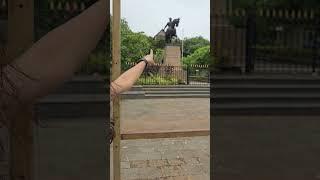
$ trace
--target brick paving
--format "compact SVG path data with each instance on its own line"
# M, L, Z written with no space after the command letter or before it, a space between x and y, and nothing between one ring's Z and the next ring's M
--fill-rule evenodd
M121 140L121 180L180 180L209 180L210 162L210 136L203 136L201 137L151 139L127 140ZM199 99L191 98L179 99L151 99L125 100L121 102L121 121L134 121L143 118L147 123L139 125L146 125L150 119L164 119L168 121L178 121L176 119L193 118L197 125L197 121L205 123L209 121L209 99L203 98Z
M144 179L153 180L160 179L167 180L171 179L192 180L209 180L210 162L210 136L204 137L173 138L165 139L154 139L132 140L123 140L121 144L121 176L123 180L146 180Z

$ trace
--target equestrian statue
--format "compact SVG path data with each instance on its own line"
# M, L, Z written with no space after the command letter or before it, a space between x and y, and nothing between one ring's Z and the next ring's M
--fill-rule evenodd
M173 37L177 38L176 27L178 27L180 22L180 18L179 18L172 20L172 18L169 18L169 22L167 22L167 24L165 26L155 37L165 36L165 39L166 43L171 43L173 38Z

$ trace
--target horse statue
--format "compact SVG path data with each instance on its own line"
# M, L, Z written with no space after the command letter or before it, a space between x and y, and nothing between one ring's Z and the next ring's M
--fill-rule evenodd
M177 38L176 29L176 27L178 27L180 22L180 18L179 18L172 20L172 18L169 18L169 21L164 28L163 31L165 31L165 39L167 43L171 43L171 42L174 36L175 37ZM168 27L166 31L165 30L166 27Z

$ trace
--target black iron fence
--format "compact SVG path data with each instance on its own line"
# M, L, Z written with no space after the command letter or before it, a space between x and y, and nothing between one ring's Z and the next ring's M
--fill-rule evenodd
M75 0L54 0L56 1L48 0L35 0L35 21L36 39L40 38L48 32L60 25L66 22L73 17L79 14L95 2L97 1L95 0L81 0L83 1Z
M39 0L35 0L35 33L36 41L42 37L47 33L57 27L63 24L72 18L80 14L90 6L98 0ZM90 55L86 64L83 65L81 69L76 73L79 75L91 75L95 73L105 74L109 74L107 63L110 62L110 58L107 52L109 51L110 47L110 37L108 36L110 29L108 27L94 51Z
M136 84L139 85L189 85L204 86L209 85L210 75L208 65L193 65L173 66L169 65L155 64L157 65L147 66L147 67L141 76L138 80ZM132 67L136 65L136 63L126 63L125 69L123 67L123 72Z
M8 1L6 0L0 0L0 19L7 19L8 7Z
M0 0L0 59L5 59L6 54L7 36L7 29L8 11L8 5L7 0Z
M320 12L316 10L293 10L271 9L258 9L253 8L249 9L242 9L232 10L228 12L215 12L213 16L213 24L214 54L216 59L220 62L217 66L221 73L228 69L235 69L242 72L250 73L254 72L273 73L277 72L284 73L311 73L318 72L320 68L319 63L320 34Z

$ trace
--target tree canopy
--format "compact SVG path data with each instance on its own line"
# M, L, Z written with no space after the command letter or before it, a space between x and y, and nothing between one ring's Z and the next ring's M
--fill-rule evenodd
M149 37L147 36L142 32L133 32L129 27L127 22L123 19L122 18L121 25L121 60L123 64L126 62L135 62L146 54L148 53L151 48L152 44Z
M210 46L208 45L199 48L195 50L195 52L183 59L183 63L187 65L196 64L202 65L206 65L210 64Z
M188 38L184 40L184 49L183 56L186 57L192 54L198 49L202 47L210 45L210 42L206 39L201 36L197 36L197 37Z

